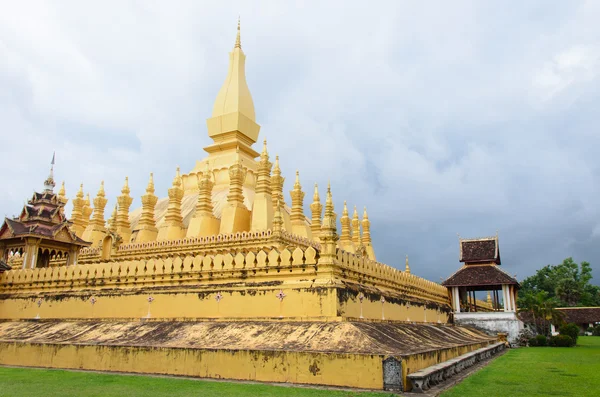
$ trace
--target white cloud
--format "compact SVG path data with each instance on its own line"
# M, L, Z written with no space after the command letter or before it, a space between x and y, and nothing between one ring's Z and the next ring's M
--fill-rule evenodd
M204 155L202 148L209 143L205 123L226 71L227 53L233 44L237 14L242 15L242 45L247 55L247 77L254 98L262 137L267 137L271 154L280 154L288 191L297 168L309 203L314 181L324 188L330 178L338 213L343 203L368 207L379 259L393 264L398 261L398 248L411 255L414 271L436 280L451 273L456 266L456 232L488 235L500 228L504 259L509 267L523 275L544 264L580 254L593 263L600 260L595 229L600 211L597 200L600 165L594 150L600 142L596 126L599 101L600 10L596 2L548 6L544 2L505 7L504 3L463 2L428 4L392 2L376 4L337 2L288 3L272 1L212 5L180 0L177 4L118 1L95 4L73 1L51 2L11 2L4 5L0 26L0 157L11 168L0 174L0 185L7 187L0 201L0 209L10 215L19 211L23 201L45 179L52 150L57 150L56 178L66 179L68 195L72 198L81 182L93 196L104 178L111 209L127 174L137 206L153 170L158 194L165 196L177 164L187 171ZM565 233L578 244L564 245Z

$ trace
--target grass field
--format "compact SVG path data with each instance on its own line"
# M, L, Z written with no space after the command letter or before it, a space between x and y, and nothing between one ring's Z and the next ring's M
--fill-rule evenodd
M540 347L513 349L459 384L440 396L444 397L464 397L473 396L482 397L505 396L600 396L600 337L579 337L577 346L573 348L560 348Z
M106 374L100 373L20 368L0 367L0 397L68 397L72 396L83 397L134 397L138 396L149 397L181 397L185 396L220 397L238 396L243 397L258 396L337 397L379 397L392 396L388 393L347 391L322 389L299 388L258 384L212 381L145 376Z

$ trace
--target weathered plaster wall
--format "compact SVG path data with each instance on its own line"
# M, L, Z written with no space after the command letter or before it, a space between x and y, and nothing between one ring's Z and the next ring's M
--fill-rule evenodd
M473 326L491 333L497 334L498 332L507 333L507 340L512 343L516 341L519 333L524 327L523 322L519 320L515 312L474 312L472 313L454 313L454 320L457 325Z
M249 285L214 285L209 287L163 288L147 288L134 290L120 289L90 289L60 293L30 294L6 294L0 297L0 319L32 319L38 316L42 319L130 318L141 318L145 317L170 319L177 318L273 318L284 317L311 318L332 317L336 315L335 291L331 288L317 287L311 288L309 284L284 285L280 282L266 282ZM283 291L283 300L277 296ZM147 302L151 295L153 302Z
M284 382L380 389L383 388L381 356L375 355L278 351L248 351L214 350L112 346L91 346L48 344L38 344L2 342L0 346L0 364L43 367L179 375L208 378L248 380L270 382Z
M344 317L353 318L359 318L381 320L391 320L413 322L444 323L448 322L450 310L450 306L428 301L420 300L403 295L397 294L395 291L387 289L377 289L354 286L353 287L337 288L337 295L338 299L337 306L337 314Z
M407 375L428 367L451 359L478 349L489 345L490 342L479 342L472 344L441 349L432 350L432 351L409 355L402 357L402 365L404 388L405 391L410 391L412 388L410 381L407 377Z

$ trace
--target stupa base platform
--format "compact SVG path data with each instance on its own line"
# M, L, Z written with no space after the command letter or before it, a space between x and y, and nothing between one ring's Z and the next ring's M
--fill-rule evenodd
M279 319L239 321L213 320L200 321L120 320L32 320L0 322L0 364L24 366L190 376L194 377L336 386L373 389L410 390L411 386L407 378L408 374L495 343L495 339L474 329L441 324L416 324L381 321L292 321Z

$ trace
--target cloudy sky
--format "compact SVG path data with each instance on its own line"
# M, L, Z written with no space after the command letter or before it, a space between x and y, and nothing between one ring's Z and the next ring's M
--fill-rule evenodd
M330 178L338 216L343 202L368 208L377 260L403 268L405 255L409 254L412 272L438 282L458 268L458 233L465 238L499 234L503 266L521 280L546 264L557 263L569 256L592 263L596 284L600 283L600 128L600 1L489 1L263 2L143 1L20 1L0 0L0 156L2 161L0 215L16 215L34 189L41 190L54 149L57 153L56 180L66 180L67 195L72 199L81 182L94 197L101 181L105 179L109 213L127 175L138 208L150 172L154 172L157 195L165 197L177 164L187 173L206 153L201 149L210 143L205 124L225 75L239 14L242 20L242 45L247 57L247 76L263 138L268 138L270 154L279 154L288 192L292 188L294 170L298 169L306 192L317 182L324 187Z

